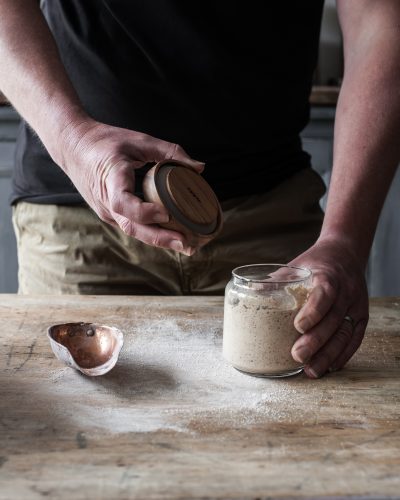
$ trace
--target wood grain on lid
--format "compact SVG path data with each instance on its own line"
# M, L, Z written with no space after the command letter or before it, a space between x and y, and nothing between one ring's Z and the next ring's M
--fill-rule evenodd
M176 206L188 219L197 224L209 224L216 220L218 216L218 204L214 193L205 180L197 173L187 168L177 167L169 170L166 181L168 192Z

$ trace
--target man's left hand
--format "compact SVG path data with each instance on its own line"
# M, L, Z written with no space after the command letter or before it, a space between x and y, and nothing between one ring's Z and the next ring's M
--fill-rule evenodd
M305 364L305 373L311 378L317 378L323 375L328 371L335 371L341 369L353 355L361 344L368 321L368 295L363 267L356 255L351 251L346 243L333 238L319 241L309 249L294 260L289 264L310 268L313 274L313 288L307 302L295 317L295 328L303 334L296 342L292 349L292 355L295 360Z

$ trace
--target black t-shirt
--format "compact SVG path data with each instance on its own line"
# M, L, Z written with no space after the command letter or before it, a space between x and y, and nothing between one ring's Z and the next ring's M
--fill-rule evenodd
M42 0L42 9L55 38L66 70L87 112L101 122L143 132L181 145L190 156L206 163L204 176L221 199L268 190L302 168L309 166L309 156L302 151L299 134L309 119L309 96L314 68L316 63L323 0L295 1L173 0ZM68 178L51 159L35 134L23 122L18 136L12 202L23 199L33 202L68 204L82 203L82 199ZM145 169L136 170L138 193Z

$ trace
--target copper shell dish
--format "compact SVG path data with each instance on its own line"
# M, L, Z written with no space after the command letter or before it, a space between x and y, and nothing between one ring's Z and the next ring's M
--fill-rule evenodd
M121 331L114 327L81 322L79 323L70 323L54 325L48 328L47 334L53 351L56 357L65 364L89 376L97 376L105 374L114 367L118 359L119 354L123 345L123 335Z

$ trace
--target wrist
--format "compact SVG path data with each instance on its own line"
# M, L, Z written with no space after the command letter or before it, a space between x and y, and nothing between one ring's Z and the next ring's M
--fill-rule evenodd
M364 269L366 268L368 261L370 246L368 246L358 238L354 236L351 236L342 231L326 230L323 228L319 237L316 243L318 245L326 245L333 246L341 252L343 252L359 262L360 266Z
M68 167L69 159L76 146L89 129L93 127L96 122L83 111L79 106L75 108L71 108L66 112L61 113L62 117L58 118L56 114L56 123L53 128L49 125L48 130L45 131L43 141L52 159L67 173Z

